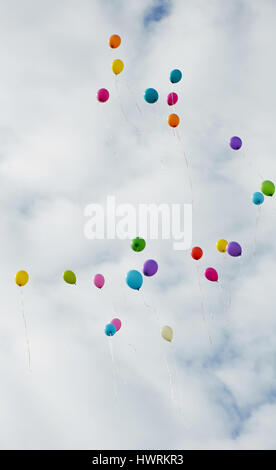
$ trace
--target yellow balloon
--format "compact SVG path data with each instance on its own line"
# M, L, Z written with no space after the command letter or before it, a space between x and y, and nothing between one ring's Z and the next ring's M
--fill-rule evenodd
M21 287L26 285L29 279L29 276L27 272L23 270L16 272L15 280L16 284Z
M224 253L222 252L226 252L227 244L228 246L228 241L223 239L221 239L217 241L216 246L216 247L218 251Z
M167 341L171 342L173 338L173 332L172 328L168 326L164 326L161 330L161 336Z
M119 74L123 71L124 67L124 62L119 59L115 59L112 64L112 70L115 75Z

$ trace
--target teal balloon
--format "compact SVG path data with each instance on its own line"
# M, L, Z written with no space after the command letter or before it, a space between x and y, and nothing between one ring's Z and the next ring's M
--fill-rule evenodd
M175 69L171 71L170 76L170 80L172 83L176 83L180 81L182 78L182 72L180 70L176 69Z
M116 329L115 325L114 325L110 323L105 326L105 334L108 336L112 336L116 333Z
M129 287L133 289L138 290L140 289L143 283L143 278L140 272L136 270L132 270L128 272L126 278L126 282Z
M263 203L264 201L264 195L260 192L255 192L252 196L252 201L255 205L259 205Z
M153 88L147 88L144 94L144 98L146 102L152 104L156 102L157 102L159 96L157 91Z

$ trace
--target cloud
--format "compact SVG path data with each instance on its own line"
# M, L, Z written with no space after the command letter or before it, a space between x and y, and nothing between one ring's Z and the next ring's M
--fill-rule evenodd
M151 23L158 22L162 20L165 16L169 14L171 7L171 1L163 0L156 0L155 5L151 7L144 17L144 22L145 26L147 26Z
M119 1L46 2L12 0L0 5L2 22L0 118L1 238L1 301L0 334L2 387L0 393L1 445L2 449L165 448L275 449L275 347L276 321L274 313L275 199L266 199L258 218L258 210L251 202L251 194L259 189L262 179L275 179L274 107L275 63L272 45L275 38L275 2L253 3L245 0L222 4L218 1L133 2ZM188 203L193 199L193 244L203 247L204 258L196 265L188 252L174 252L171 241L148 241L144 253L132 252L129 241L84 239L84 207L90 203L105 203L107 195L114 195L119 203ZM12 279L17 269L28 269L31 280L23 292L31 346L33 372L28 371L24 332L18 290ZM179 141L167 124L167 95L171 90L169 71L176 67L183 71L183 80L174 87L180 98L175 108L180 117ZM159 266L158 276L146 280L140 293L129 290L124 281L128 269L140 269L147 258L157 259ZM217 238L239 241L244 249L242 259L234 259L216 252ZM112 340L115 364L113 368L104 325L117 315L122 321L122 329ZM158 89L160 100L152 107L143 101L144 90L150 86ZM220 283L215 285L206 282L202 274L208 265L218 269ZM124 71L115 82L110 62L118 56L126 63ZM160 326L170 324L174 331L174 343L166 344L160 336ZM67 268L77 273L77 287L63 284L62 273ZM94 97L100 86L110 89L110 100L101 106ZM122 46L115 51L108 49L108 37L115 32L122 36ZM240 135L244 143L240 152L232 152L228 144L231 135ZM100 292L91 283L96 272L104 273L107 285ZM187 154L193 186L191 190L183 151Z

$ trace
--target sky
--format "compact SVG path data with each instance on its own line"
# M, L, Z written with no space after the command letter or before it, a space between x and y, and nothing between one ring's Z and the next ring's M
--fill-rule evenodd
M274 275L276 211L275 198L267 198L259 211L250 198L264 179L276 180L275 146L276 72L274 52L276 13L275 1L174 0L170 1L82 0L24 0L0 1L0 176L1 186L0 271L1 293L0 337L0 448L10 449L276 449L276 328ZM170 240L149 240L143 253L132 252L129 240L88 240L84 237L85 207L91 203L105 204L107 196L113 195L119 203L193 203L193 246L201 246L205 254L197 264L187 251L175 251ZM174 68L182 69L184 79L173 87L180 97L175 109L180 117L179 140L167 125L168 107L165 97L172 90L168 74ZM140 269L147 258L158 260L158 274L145 280L140 292L129 289L124 280L128 269ZM28 270L31 279L23 291L33 370L29 371L19 289L13 281L18 269ZM221 238L240 242L244 254L238 259L217 252L216 241ZM122 328L111 340L103 334L105 325L115 316L122 320ZM142 98L147 87L157 88L160 100L152 106ZM115 82L110 65L115 58L124 60L125 69ZM68 268L77 274L77 287L64 284L61 273ZM161 339L160 328L168 323L175 331L172 344ZM203 276L208 265L218 269L219 283L209 283ZM110 100L104 104L97 103L96 91L103 87L110 89ZM118 50L110 50L107 38L117 32L123 40ZM238 134L244 142L240 151L230 150L229 138ZM101 291L93 287L93 276L103 272L107 282ZM188 175L184 151L190 164ZM194 189L191 195L189 175Z

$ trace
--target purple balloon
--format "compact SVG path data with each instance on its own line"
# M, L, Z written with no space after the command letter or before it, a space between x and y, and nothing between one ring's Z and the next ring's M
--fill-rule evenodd
M233 136L230 140L230 147L235 150L236 150L240 149L242 145L242 141L239 137L235 136Z
M233 242L229 242L227 246L227 252L230 256L237 257L241 255L242 253L242 249L239 243L232 241Z
M146 276L152 276L156 273L158 269L158 265L156 261L151 259L149 259L144 263L143 270L143 274Z

